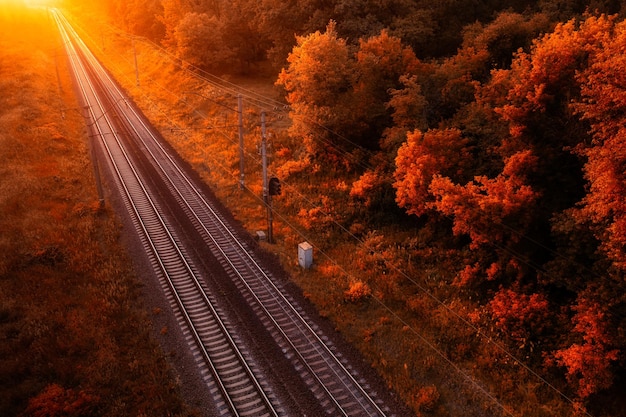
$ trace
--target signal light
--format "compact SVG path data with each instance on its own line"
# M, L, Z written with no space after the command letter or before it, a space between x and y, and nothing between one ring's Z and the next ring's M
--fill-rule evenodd
M269 180L269 187L268 185L269 191L269 195L273 196L274 195L280 195L282 190L281 189L281 184L279 179L275 177L271 177Z

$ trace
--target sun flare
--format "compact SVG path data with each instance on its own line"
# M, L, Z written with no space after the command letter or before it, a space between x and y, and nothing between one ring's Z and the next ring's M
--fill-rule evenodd
M19 7L28 6L32 7L41 6L47 6L52 7L58 4L58 0L0 0L0 7L8 6L13 7Z
M57 5L59 1L55 0L23 0L23 4L24 3L29 6L47 6L52 7Z

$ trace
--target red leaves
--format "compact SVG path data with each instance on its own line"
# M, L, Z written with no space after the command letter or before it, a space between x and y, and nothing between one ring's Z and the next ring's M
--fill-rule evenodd
M600 305L585 298L581 298L575 308L576 313L573 319L575 332L579 333L582 337L583 343L574 343L569 347L557 351L554 356L558 364L567 368L567 377L570 382L578 387L577 392L581 398L586 398L598 391L610 387L613 379L612 365L618 358L619 350L611 348L612 340L610 336L606 313Z
M516 341L524 343L531 337L539 334L546 325L546 319L549 315L549 306L546 297L542 294L534 294L528 295L509 289L500 289L493 299L488 305L494 317L498 327Z
M381 187L383 183L383 179L380 173L372 171L366 171L358 180L354 182L350 191L350 197L360 199L358 200L364 201L365 206L369 207L373 204L377 189Z
M478 176L465 185L455 184L449 176L457 177L461 174L469 156L465 141L457 129L433 130L423 133L417 130L408 135L406 143L398 150L395 175L396 200L399 206L405 208L409 214L420 216L433 209L454 219L453 232L457 235L466 234L471 237L473 249L492 240L502 241L507 232L501 225L503 221L514 217L516 225L529 223L532 204L539 195L524 183L526 175L535 167L536 159L530 150L518 152L506 160L502 174L494 179Z
M24 415L35 417L43 417L80 416L89 415L94 412L99 400L97 396L88 393L82 390L78 391L71 389L66 389L56 384L50 384L39 395L31 399Z
M585 196L581 209L576 212L576 219L582 223L589 221L596 226L596 236L602 243L602 248L609 257L622 271L626 270L626 203L624 197L626 193L626 129L623 124L626 117L626 75L624 74L626 42L626 23L622 22L609 31L595 35L598 45L591 55L589 67L578 76L581 86L583 100L573 106L583 117L591 122L594 143L586 147L580 146L577 151L589 159L584 168L586 178L589 182L589 193ZM599 25L601 20L597 19Z
M511 69L494 73L489 87L481 91L485 99L490 100L496 104L496 110L510 125L511 136L520 136L524 133L530 118L535 113L543 113L552 106L562 103L566 106L569 98L577 94L579 86L576 80L576 73L585 68L591 52L598 47L605 36L610 33L613 19L604 17L589 18L578 25L574 20L558 25L554 31L535 41L530 53L520 52L512 63ZM497 86L503 86L507 89L506 100L502 102L501 89Z

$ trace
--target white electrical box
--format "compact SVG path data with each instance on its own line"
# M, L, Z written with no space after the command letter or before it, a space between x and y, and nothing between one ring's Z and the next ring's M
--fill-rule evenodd
M306 269L310 268L313 262L313 247L307 242L303 242L298 245L298 260L301 267Z

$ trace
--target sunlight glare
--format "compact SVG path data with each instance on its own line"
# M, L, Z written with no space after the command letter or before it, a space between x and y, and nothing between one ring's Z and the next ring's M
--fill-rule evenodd
M0 7L4 6L8 6L12 8L27 6L32 7L53 7L59 2L56 0L0 0Z
M57 4L57 0L23 0L24 3L29 6L46 6L53 7Z

